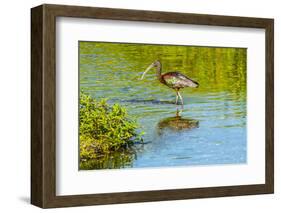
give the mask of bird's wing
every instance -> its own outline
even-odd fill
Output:
[[[163,78],[168,86],[175,88],[193,87],[196,85],[198,85],[199,84],[188,77],[178,72],[168,72],[163,75]]]

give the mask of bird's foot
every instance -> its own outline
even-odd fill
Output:
[[[178,108],[177,107],[176,113],[176,117],[181,117],[181,114],[183,110]]]

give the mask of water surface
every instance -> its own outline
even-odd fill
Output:
[[[246,163],[247,153],[246,130],[246,49],[240,48],[231,48],[155,45],[129,44],[89,42],[80,42],[80,88],[96,99],[108,98],[109,103],[119,103],[127,108],[130,115],[134,116],[141,125],[141,131],[145,131],[144,144],[136,144],[135,151],[112,154],[99,161],[90,161],[85,169],[130,168],[157,167],[202,165],[231,164]],[[143,72],[156,58],[162,62],[163,72],[178,71],[199,82],[199,88],[188,88],[180,90],[185,102],[184,108],[180,114],[180,107],[174,104],[176,95],[174,91],[159,82],[155,76],[155,70],[148,72],[143,80],[138,80]]]

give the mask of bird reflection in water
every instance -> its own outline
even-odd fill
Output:
[[[193,129],[199,127],[199,121],[194,119],[186,118],[181,117],[180,114],[182,112],[177,109],[176,114],[176,116],[172,117],[165,118],[159,121],[157,126],[158,134],[162,134],[166,131],[169,130],[175,132]]]

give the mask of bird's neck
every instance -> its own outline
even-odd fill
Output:
[[[160,63],[158,65],[157,63],[156,70],[156,75],[159,80],[162,79],[161,73],[162,71],[162,67]]]

